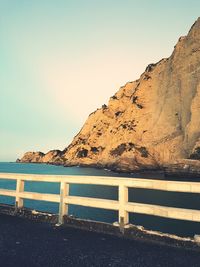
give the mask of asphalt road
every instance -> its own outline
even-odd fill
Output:
[[[131,240],[127,240],[113,236],[84,231],[65,227],[56,227],[46,223],[35,222],[22,218],[12,217],[5,215],[0,215],[0,267],[13,266],[27,267],[38,266],[47,267],[72,266],[76,267],[87,266],[136,266],[140,267],[147,266],[158,267],[156,266],[189,267],[200,267],[200,252],[170,247],[149,243]]]

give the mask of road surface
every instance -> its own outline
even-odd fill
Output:
[[[89,266],[126,266],[143,267],[150,266],[155,267],[159,266],[184,267],[200,267],[200,251],[195,251],[177,248],[131,240],[124,239],[113,236],[80,230],[67,227],[56,227],[46,223],[36,222],[26,219],[4,215],[0,215],[0,266],[4,267],[11,266],[30,267],[35,266],[50,267],[71,266],[76,267]]]

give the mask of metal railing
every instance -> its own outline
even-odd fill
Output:
[[[63,223],[63,216],[68,214],[68,205],[72,204],[81,206],[114,210],[118,211],[119,225],[122,227],[129,223],[129,213],[139,213],[169,218],[193,221],[200,222],[200,210],[178,208],[172,207],[148,204],[129,202],[128,194],[128,188],[137,188],[158,190],[189,193],[200,193],[200,182],[192,182],[172,181],[148,179],[110,177],[88,176],[49,175],[43,175],[11,173],[0,173],[0,179],[12,180],[16,181],[16,190],[0,189],[0,195],[5,196],[15,197],[15,202],[16,208],[23,208],[23,199],[28,199],[54,202],[59,203],[59,223]],[[118,200],[112,200],[96,198],[73,196],[69,195],[69,188],[71,184],[86,184],[95,185],[114,186],[118,187]],[[30,192],[24,190],[24,183],[27,181],[59,183],[60,183],[60,194],[54,194]]]

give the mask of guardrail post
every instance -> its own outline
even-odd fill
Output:
[[[119,196],[119,225],[122,232],[123,230],[125,225],[129,223],[129,215],[128,213],[125,209],[125,205],[128,201],[128,187],[127,187],[124,185],[119,185],[119,194],[118,192]]]
[[[59,224],[63,224],[63,216],[66,214],[68,214],[68,206],[65,202],[64,204],[64,197],[69,194],[69,184],[68,184],[65,182],[61,182],[60,185],[60,198],[59,211],[59,215],[58,222]]]
[[[16,184],[16,193],[15,208],[19,209],[17,208],[22,208],[23,206],[23,198],[20,197],[20,192],[23,192],[24,190],[24,180],[22,180],[19,178],[18,177]]]

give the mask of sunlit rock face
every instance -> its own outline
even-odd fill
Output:
[[[62,163],[61,159],[60,161],[60,157],[62,153],[60,150],[52,150],[45,154],[41,152],[26,152],[23,157],[22,159],[18,159],[17,162],[34,163],[53,163],[57,161],[57,164]]]
[[[128,83],[120,88],[118,92],[110,98],[108,105],[104,105],[90,115],[80,131],[74,138],[71,144],[65,149],[54,154],[51,151],[40,156],[30,152],[25,154],[20,162],[47,162],[68,165],[89,165],[100,166],[122,170],[129,171],[141,169],[155,169],[174,162],[174,161],[187,158],[200,159],[200,19],[198,19],[189,31],[188,35],[180,38],[171,56],[161,60],[157,63],[148,65],[145,71],[138,80]]]
[[[23,157],[22,159],[18,159],[17,162],[35,163],[35,162],[39,163],[42,162],[42,158],[43,158],[45,154],[41,152],[26,152]]]

